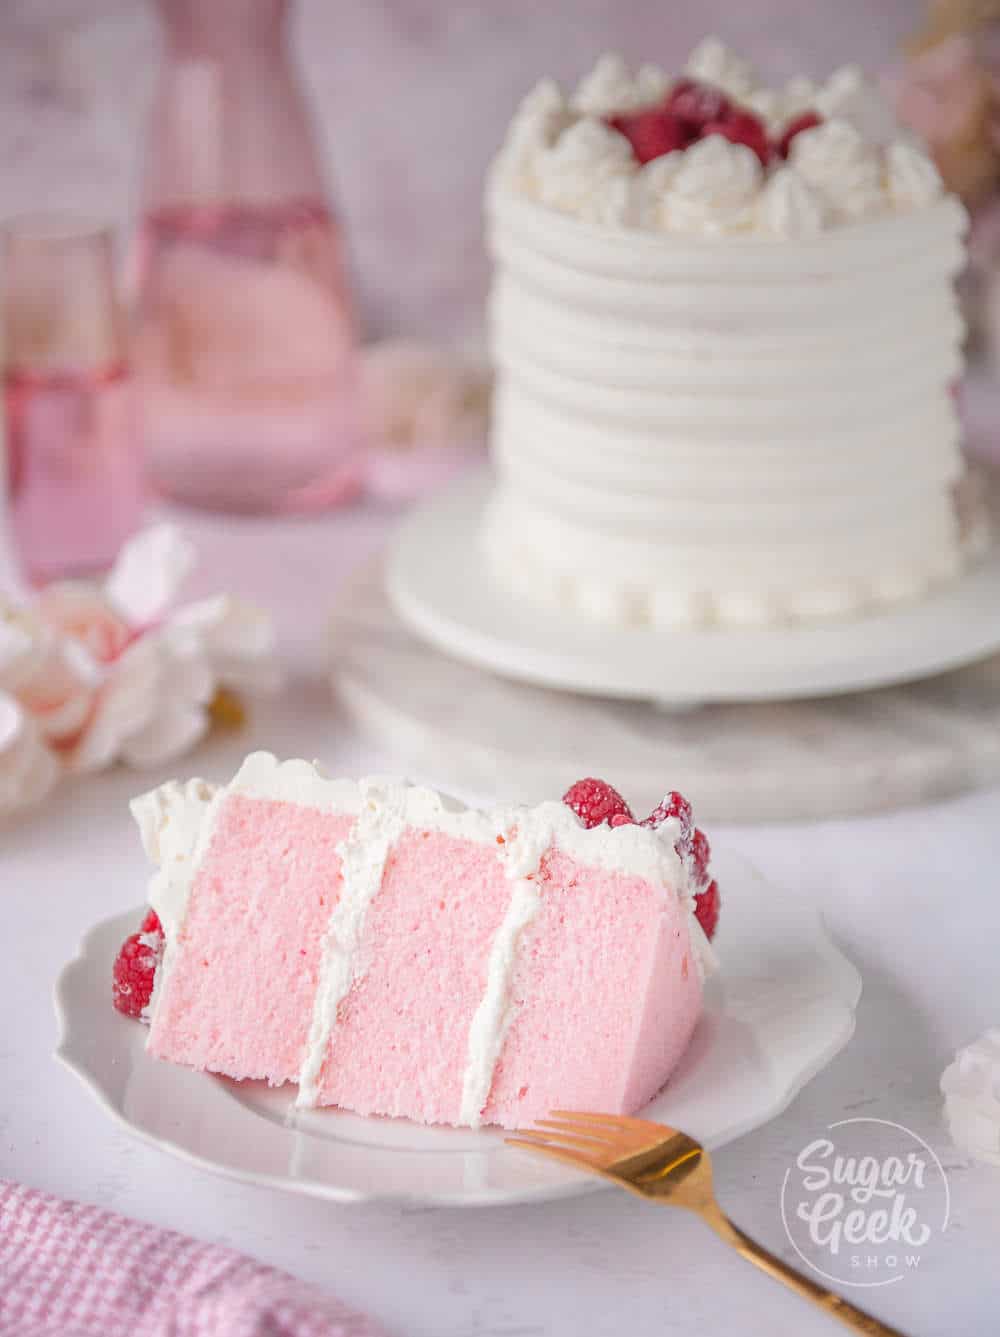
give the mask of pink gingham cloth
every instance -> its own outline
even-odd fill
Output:
[[[382,1328],[306,1284],[225,1247],[205,1243],[81,1203],[62,1200],[15,1183],[0,1181],[0,1337],[386,1337]]]

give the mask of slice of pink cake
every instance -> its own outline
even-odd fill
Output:
[[[565,802],[479,813],[428,790],[395,782],[331,780],[312,764],[250,755],[231,784],[217,789],[198,781],[164,786],[132,804],[148,852],[158,866],[149,895],[161,931],[136,935],[129,967],[152,975],[148,1048],[157,1057],[237,1078],[299,1083],[298,1102],[443,1124],[521,1126],[559,1106],[633,1113],[661,1088],[687,1045],[701,1010],[703,970],[712,953],[698,919],[718,895],[707,895],[707,841],[697,855],[687,813],[674,803],[637,825],[619,798],[616,812],[601,808],[603,790],[573,788]]]

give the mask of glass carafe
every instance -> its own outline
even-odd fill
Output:
[[[308,114],[293,74],[286,43],[289,0],[159,0],[167,45],[154,106],[132,270],[135,305],[134,362],[139,383],[144,454],[153,486],[178,500],[218,509],[252,511],[311,509],[335,504],[354,495],[360,484],[362,463],[357,400],[356,329],[340,230],[329,206]]]

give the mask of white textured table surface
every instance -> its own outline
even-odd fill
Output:
[[[379,1207],[341,1207],[287,1197],[214,1178],[140,1146],[111,1126],[78,1082],[51,1059],[56,1027],[50,997],[52,978],[92,921],[140,900],[147,869],[124,804],[130,794],[165,777],[116,772],[64,791],[50,806],[0,832],[0,892],[4,899],[0,992],[2,1083],[0,1090],[0,1173],[242,1249],[333,1289],[383,1320],[391,1333],[430,1337],[698,1333],[754,1337],[787,1332],[816,1337],[842,1330],[726,1252],[697,1221],[611,1193],[535,1208],[450,1212]],[[1000,937],[1000,791],[986,790],[952,801],[865,820],[793,826],[729,827],[715,833],[825,909],[832,932],[864,973],[866,989],[853,1042],[782,1117],[717,1154],[718,1195],[737,1222],[789,1258],[777,1205],[783,1173],[798,1151],[833,1120],[858,1113],[900,1121],[928,1140],[947,1166],[952,1190],[952,1227],[927,1247],[919,1271],[861,1301],[915,1337],[985,1337],[998,1329],[1000,1278],[992,1261],[1000,1231],[1000,1171],[967,1163],[951,1148],[940,1120],[937,1078],[954,1048],[1000,1018],[997,942]],[[222,777],[251,746],[322,758],[335,771],[391,770],[393,759],[357,740],[331,707],[322,669],[322,614],[349,566],[376,549],[386,529],[384,518],[360,512],[296,525],[198,520],[191,525],[208,559],[204,584],[228,584],[274,606],[295,677],[284,696],[259,711],[242,737],[208,744],[179,769]]]

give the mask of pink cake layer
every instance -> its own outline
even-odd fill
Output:
[[[537,875],[540,908],[520,934],[508,987],[510,1021],[482,1113],[484,1121],[517,1128],[559,1106],[633,1113],[663,1085],[691,1037],[701,1007],[701,985],[689,938],[687,910],[671,890],[624,872],[588,866],[554,847],[542,859]],[[263,1078],[274,1084],[297,1080],[305,1058],[321,970],[323,941],[343,884],[337,845],[348,836],[356,819],[280,801],[231,796],[221,806],[207,852],[195,874],[171,969],[156,997],[148,1048],[157,1056],[238,1078]],[[389,851],[379,889],[367,907],[351,986],[336,1011],[320,1071],[318,1101],[367,1114],[402,1116],[430,1124],[459,1122],[472,1021],[486,990],[491,949],[515,891],[494,845],[410,826]]]
[[[194,880],[174,965],[153,1014],[148,1046],[153,1055],[238,1078],[263,1078],[275,1085],[298,1078],[312,1016],[323,936],[342,884],[337,846],[353,827],[354,817],[326,814],[294,804],[233,796],[227,799],[218,816],[211,842]]]
[[[458,1121],[470,1023],[486,987],[490,947],[507,909],[512,891],[494,848],[436,832],[410,830],[401,837],[388,861],[380,892],[367,914],[364,954],[371,963],[342,1005],[321,1074],[320,1104],[336,1104],[360,1113],[404,1116],[424,1122],[454,1123]]]
[[[495,1073],[484,1120],[510,1127],[532,1122],[556,1107],[630,1114],[644,1105],[662,1087],[689,1040],[701,1010],[701,980],[692,957],[685,912],[659,888],[638,877],[580,866],[564,853],[553,850],[540,867],[541,910],[524,931],[511,988],[515,1014]]]

